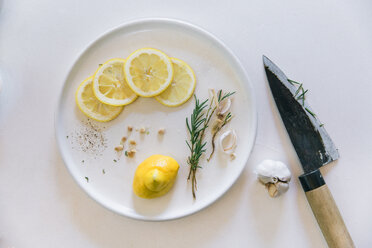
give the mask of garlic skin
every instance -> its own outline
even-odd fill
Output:
[[[217,97],[217,93],[216,95],[215,89],[210,88],[208,91],[209,97],[211,100],[211,102],[215,102],[214,103],[217,107],[216,103],[218,102]]]
[[[221,134],[221,135],[219,139],[219,145],[223,152],[227,154],[231,154],[235,152],[234,151],[236,147],[237,140],[237,136],[234,130],[229,130]]]
[[[260,182],[265,185],[267,189],[270,196],[273,197],[279,196],[287,191],[289,187],[289,183],[291,179],[291,173],[287,166],[283,163],[279,161],[269,160],[263,160],[257,167],[255,172]]]

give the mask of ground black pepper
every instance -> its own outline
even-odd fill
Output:
[[[102,156],[103,152],[107,147],[107,140],[104,131],[105,127],[101,127],[88,118],[86,121],[82,121],[82,126],[78,128],[70,134],[71,140],[72,148],[75,148],[95,157]]]

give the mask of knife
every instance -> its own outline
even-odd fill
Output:
[[[303,168],[304,174],[298,177],[305,192],[306,197],[328,245],[331,248],[355,247],[336,204],[324,180],[319,168],[339,158],[339,153],[325,129],[308,104],[305,99],[305,93],[298,87],[303,87],[295,84],[296,82],[289,80],[281,70],[269,59],[263,55],[263,61],[269,85],[281,117],[293,145]]]

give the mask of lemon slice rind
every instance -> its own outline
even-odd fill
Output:
[[[110,121],[116,118],[122,111],[124,107],[122,106],[112,106],[104,104],[97,99],[94,94],[92,88],[92,78],[94,77],[89,77],[82,82],[79,86],[76,92],[75,97],[76,102],[79,109],[88,117],[97,121],[101,122],[105,122]],[[85,92],[85,97],[84,95]]]
[[[124,65],[125,78],[130,88],[138,95],[144,97],[152,97],[161,94],[171,84],[173,77],[173,66],[170,58],[166,54],[161,51],[157,49],[151,48],[143,48],[135,51],[128,56]],[[136,85],[133,81],[133,76],[130,72],[132,65],[132,61],[136,58],[143,54],[156,55],[166,64],[166,69],[168,74],[164,81],[161,85],[157,90],[153,90],[147,91],[140,88],[136,86]]]
[[[122,106],[127,105],[131,103],[136,100],[138,96],[134,93],[128,85],[123,74],[122,77],[119,81],[120,83],[120,87],[127,87],[126,91],[129,92],[130,90],[129,96],[127,96],[123,99],[117,99],[108,97],[99,90],[100,85],[99,78],[104,74],[104,70],[108,68],[111,65],[115,63],[120,63],[125,64],[125,59],[115,58],[107,61],[99,67],[96,71],[93,76],[93,89],[94,93],[98,100],[105,104],[113,106]]]
[[[172,89],[174,83],[174,87],[177,87],[177,82],[174,81],[175,80],[177,80],[178,74],[177,76],[175,71],[174,74],[174,78],[173,82],[171,84],[164,92],[157,96],[155,96],[155,99],[160,103],[166,106],[171,107],[176,107],[181,105],[188,101],[192,95],[195,89],[196,85],[196,80],[194,72],[190,66],[185,62],[179,59],[175,58],[171,58],[172,63],[173,63],[183,68],[183,71],[189,75],[191,80],[190,85],[186,94],[184,94],[184,97],[176,101],[171,101],[164,96],[171,94],[172,94]]]

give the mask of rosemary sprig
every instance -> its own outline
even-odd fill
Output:
[[[223,100],[233,95],[234,93],[235,95],[235,91],[233,92],[229,92],[223,95],[221,99],[222,91],[223,90],[219,90],[218,97],[218,103],[222,102]]]
[[[212,150],[207,160],[209,162],[213,155],[215,150],[215,139],[219,131],[232,119],[232,115],[231,112],[228,112],[225,117],[224,115],[223,115],[217,111],[216,116],[217,114],[217,123],[213,129],[212,139],[211,142],[212,146]],[[222,90],[219,90],[217,100],[218,101],[217,105],[219,104],[225,99],[236,93],[234,92],[229,92],[225,93],[222,97]]]
[[[302,105],[306,111],[307,112],[314,118],[316,118],[316,114],[311,111],[311,110],[306,107],[305,106],[305,98],[306,94],[308,91],[308,89],[305,90],[303,87],[303,84],[292,80],[288,79],[288,83],[289,81],[292,85],[297,86],[297,89],[294,95],[295,98],[296,96],[296,100],[300,101],[300,100],[302,101]],[[321,127],[325,124],[321,124],[320,127]],[[301,92],[301,93],[299,96],[298,94]]]
[[[196,173],[198,168],[202,168],[199,165],[199,161],[202,154],[206,151],[205,147],[207,142],[203,142],[203,138],[205,130],[208,126],[208,121],[211,119],[208,116],[211,110],[211,103],[206,115],[204,111],[207,106],[208,99],[200,103],[199,99],[194,95],[195,102],[195,106],[190,118],[190,120],[186,117],[186,124],[190,137],[189,141],[185,141],[190,150],[190,155],[187,161],[190,166],[189,174],[187,179],[190,180],[191,178],[192,186],[192,193],[194,200],[196,197],[196,188],[197,190]]]

